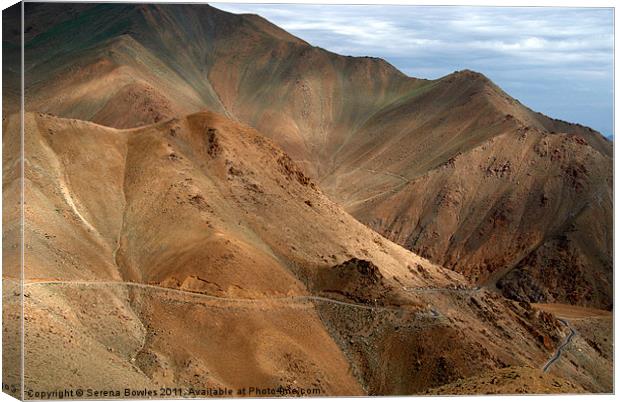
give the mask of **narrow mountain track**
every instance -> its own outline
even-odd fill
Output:
[[[557,349],[554,355],[546,363],[543,367],[543,372],[548,372],[551,367],[555,363],[560,359],[565,348],[568,347],[573,338],[577,333],[576,331],[570,324],[567,320],[560,318],[557,319],[568,327],[570,331],[569,335],[568,335]]]
[[[67,285],[71,286],[75,285],[88,286],[126,286],[145,289],[151,289],[213,300],[229,302],[254,304],[268,302],[309,302],[314,301],[323,302],[350,307],[368,310],[385,311],[402,311],[403,307],[391,306],[369,305],[342,301],[320,296],[304,295],[253,299],[247,298],[236,298],[216,296],[179,289],[170,288],[156,285],[137,283],[133,282],[111,281],[33,281],[23,284],[27,287],[31,286],[52,285]],[[411,288],[406,290],[413,293],[435,291],[472,291],[468,289],[431,288]],[[431,315],[438,318],[441,315],[434,309]]]
[[[390,176],[398,179],[406,183],[410,182],[410,179],[402,175],[387,171],[379,171],[371,169],[363,169],[367,172],[377,174]]]
[[[402,288],[406,291],[414,293],[421,293],[440,292],[463,293],[476,293],[480,292],[483,288],[479,286],[469,288],[451,288],[431,287],[409,288],[406,287]]]

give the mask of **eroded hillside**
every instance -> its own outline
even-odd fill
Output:
[[[471,286],[463,276],[435,265],[372,232],[330,201],[281,149],[254,130],[210,112],[172,119],[139,129],[119,130],[81,121],[38,114],[26,115],[26,182],[26,349],[27,389],[40,390],[65,384],[95,388],[171,386],[196,387],[218,386],[243,387],[256,380],[266,387],[286,385],[320,389],[324,395],[413,394],[485,371],[508,366],[540,367],[566,335],[567,328],[550,315],[536,313],[526,304],[517,304],[489,291]],[[570,380],[591,391],[605,390],[603,383],[593,383],[571,373]],[[584,346],[587,358],[610,364],[589,346]],[[16,136],[16,116],[5,121],[5,132]],[[15,307],[7,297],[7,315]]]

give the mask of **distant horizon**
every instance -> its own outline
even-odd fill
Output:
[[[527,107],[554,118],[591,127],[610,139],[614,139],[613,126],[613,9],[608,8],[434,6],[394,5],[326,5],[294,4],[223,3],[208,3],[224,12],[257,14],[311,44],[342,55],[380,57],[410,77],[436,79],[457,71],[468,69],[482,73]]]

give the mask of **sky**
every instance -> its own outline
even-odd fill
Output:
[[[483,73],[513,97],[529,107],[552,117],[589,126],[609,137],[613,137],[613,61],[614,42],[613,10],[609,8],[521,7],[405,6],[363,5],[261,4],[210,3],[215,7],[235,13],[252,13],[259,14],[282,28],[312,44],[343,55],[381,57],[409,76],[423,78],[435,79],[459,70],[470,69]]]

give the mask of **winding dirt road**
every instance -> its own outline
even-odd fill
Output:
[[[94,286],[126,286],[156,290],[187,295],[221,301],[241,303],[276,302],[280,301],[285,302],[302,302],[315,301],[324,302],[356,308],[381,311],[402,311],[403,307],[391,306],[369,305],[342,301],[320,296],[305,295],[250,299],[251,298],[236,298],[216,296],[186,290],[133,282],[111,281],[31,281],[24,284],[25,287],[41,285],[71,285]],[[406,289],[407,291],[416,292],[441,291],[453,291],[457,290],[466,291],[469,289],[419,288],[421,289]],[[430,314],[435,317],[439,316],[435,310]]]
[[[33,286],[50,285],[58,285],[103,286],[124,286],[162,291],[219,301],[254,304],[262,302],[310,302],[314,301],[323,302],[339,305],[368,310],[383,311],[402,311],[403,307],[391,306],[369,305],[342,301],[320,296],[304,295],[254,299],[246,298],[236,298],[216,296],[186,290],[133,282],[113,281],[32,281],[24,283],[24,288]],[[561,358],[563,350],[568,346],[573,338],[577,333],[567,320],[562,318],[557,319],[569,328],[570,332],[557,349],[555,353],[543,366],[543,372],[546,372]],[[409,288],[403,287],[405,291],[414,293],[437,292],[453,292],[476,293],[484,289],[480,287],[462,288]],[[434,308],[430,308],[430,316],[438,319],[444,316]]]
[[[558,361],[561,358],[563,350],[568,346],[573,338],[577,333],[567,320],[560,318],[557,319],[564,324],[569,328],[570,332],[568,336],[564,340],[557,349],[554,355],[546,363],[543,367],[543,372],[548,372],[552,365]]]

